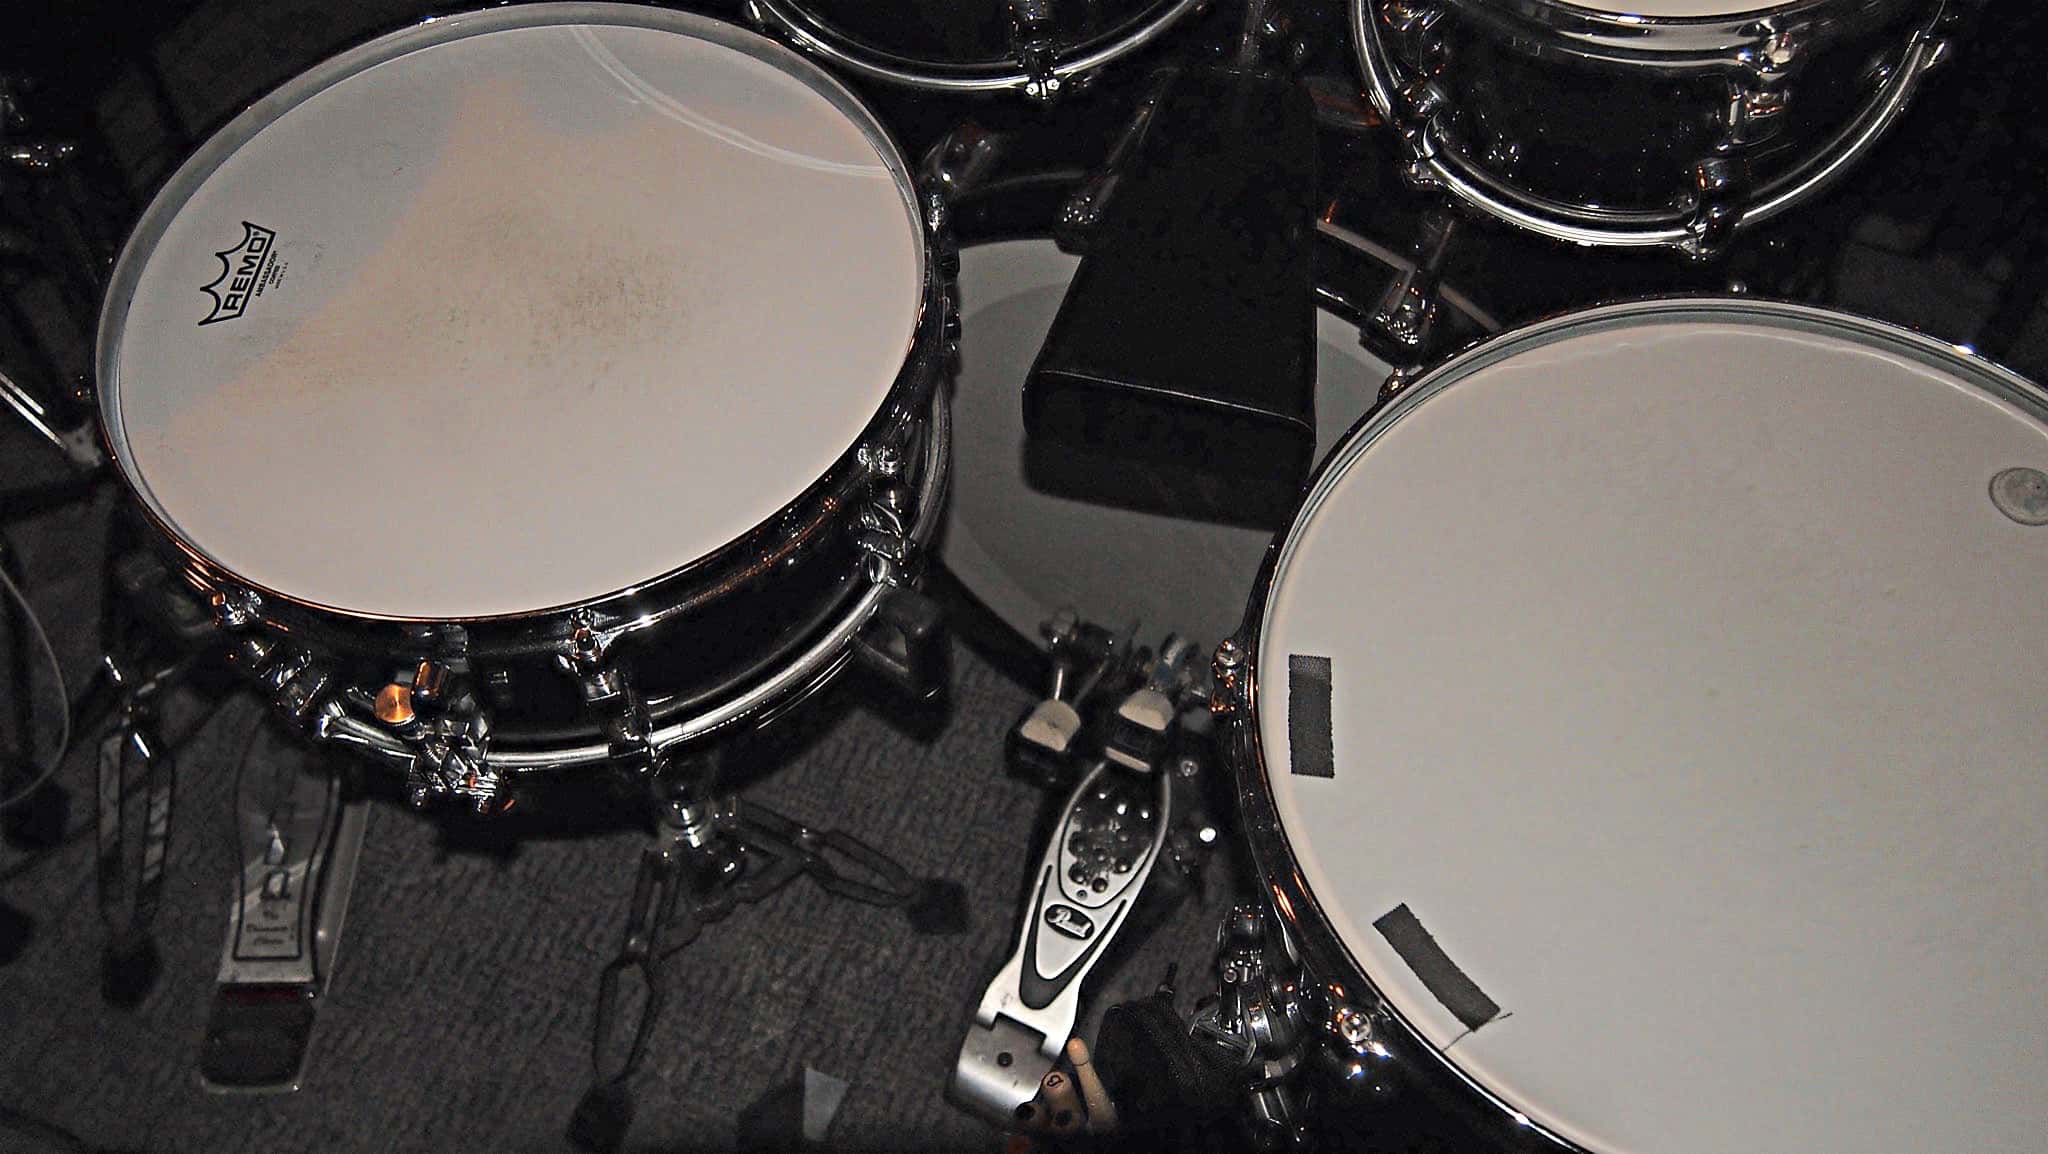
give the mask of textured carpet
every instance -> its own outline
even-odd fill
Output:
[[[617,949],[642,836],[629,830],[529,837],[506,847],[473,848],[435,821],[394,804],[374,808],[336,975],[322,1006],[302,1091],[283,1097],[220,1097],[200,1089],[195,1068],[225,928],[234,861],[229,827],[236,769],[253,739],[255,758],[322,756],[275,732],[256,698],[236,693],[182,750],[164,904],[155,926],[164,964],[156,989],[133,1011],[102,1002],[90,838],[39,855],[0,847],[0,898],[36,919],[26,951],[0,970],[0,1104],[63,1126],[95,1146],[154,1151],[548,1151],[564,1149],[563,1129],[589,1077],[588,1039],[598,971]],[[943,1101],[942,1090],[979,992],[1007,951],[1045,795],[1001,774],[1002,737],[1032,696],[964,646],[956,646],[951,709],[935,724],[900,724],[888,699],[847,679],[785,718],[755,760],[751,795],[800,820],[842,828],[890,852],[916,873],[953,879],[966,888],[974,916],[960,936],[918,936],[902,913],[834,900],[805,880],[709,929],[679,960],[677,987],[634,1088],[638,1107],[629,1150],[730,1148],[741,1111],[810,1067],[852,1083],[830,1137],[844,1148],[994,1148],[995,1133]],[[102,502],[20,521],[10,531],[70,678],[84,678],[94,659]],[[1092,1006],[1151,990],[1169,960],[1203,975],[1229,872],[1211,871],[1208,901],[1176,908],[1147,943],[1117,961]],[[91,810],[90,734],[79,734],[62,775],[78,824]],[[201,698],[183,692],[168,703],[164,727],[175,734],[199,719]],[[36,449],[5,428],[0,443],[9,471],[33,472]]]

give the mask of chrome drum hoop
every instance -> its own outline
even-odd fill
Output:
[[[1055,98],[1064,87],[1156,41],[1181,20],[1201,7],[1206,0],[1172,0],[1160,9],[1094,41],[1060,50],[1037,71],[1022,61],[952,65],[903,57],[860,42],[805,11],[795,0],[747,0],[747,12],[757,26],[783,38],[801,50],[865,78],[926,91],[960,94],[1013,92],[1048,101]]]
[[[636,632],[707,604],[725,590],[846,519],[846,497],[868,476],[859,448],[873,443],[909,444],[944,371],[952,312],[949,211],[941,192],[921,189],[900,151],[874,113],[836,78],[796,52],[732,25],[703,16],[618,3],[550,3],[440,17],[375,39],[331,58],[252,103],[199,147],[160,188],[126,240],[112,273],[100,320],[96,372],[102,383],[113,378],[112,334],[130,302],[145,259],[192,192],[244,143],[298,104],[300,93],[318,92],[388,60],[437,43],[493,30],[549,23],[554,16],[673,30],[743,52],[802,78],[855,124],[889,161],[916,228],[921,285],[918,320],[904,363],[875,416],[832,469],[760,527],[688,565],[596,599],[502,616],[442,621],[377,617],[324,607],[260,585],[213,562],[147,499],[114,434],[114,398],[103,386],[97,399],[100,430],[123,480],[171,549],[182,577],[204,597],[258,604],[256,619],[292,636],[358,653],[416,649],[425,641],[459,634],[470,656],[547,652],[569,635],[568,619],[581,614],[606,631]],[[439,35],[420,35],[437,24]]]
[[[1318,1019],[1347,1008],[1368,1015],[1374,1040],[1386,1046],[1389,1057],[1424,1076],[1426,1093],[1452,1086],[1456,1105],[1480,1107],[1477,1119],[1506,1150],[1584,1152],[1582,1147],[1529,1119],[1519,1107],[1478,1082],[1426,1041],[1422,1031],[1383,995],[1325,915],[1282,827],[1271,785],[1272,769],[1259,736],[1259,659],[1262,625],[1282,564],[1303,524],[1329,486],[1387,430],[1433,396],[1485,366],[1545,345],[1561,334],[1623,328],[1639,320],[1775,317],[1813,330],[1862,339],[1946,369],[1993,397],[2048,414],[2048,390],[1970,351],[1896,324],[1813,306],[1738,297],[1673,297],[1613,303],[1545,319],[1486,339],[1438,365],[1353,424],[1303,488],[1302,504],[1268,549],[1238,634],[1221,643],[1214,656],[1212,709],[1217,725],[1217,747],[1232,782],[1241,834],[1252,855],[1263,904],[1279,919],[1288,948],[1301,964],[1307,1008]]]
[[[1350,0],[1350,30],[1367,97],[1400,135],[1408,179],[1417,185],[1443,187],[1472,208],[1494,218],[1562,242],[1590,246],[1675,248],[1702,257],[1717,252],[1730,233],[1770,219],[1820,192],[1869,152],[1906,109],[1924,74],[1949,56],[1948,29],[1956,17],[1952,0],[1935,0],[1929,18],[1915,25],[1897,55],[1878,71],[1881,81],[1856,114],[1791,167],[1748,193],[1729,218],[1709,222],[1704,215],[1714,207],[1699,201],[1657,211],[1564,202],[1524,189],[1472,156],[1454,141],[1439,107],[1419,114],[1401,94],[1414,81],[1396,64],[1375,11],[1403,0]],[[1510,17],[1485,19],[1533,57],[1556,55],[1600,62],[1647,77],[1692,75],[1710,71],[1742,76],[1774,38],[1803,44],[1839,38],[1854,16],[1882,18],[1906,7],[1897,0],[1813,0],[1794,8],[1724,20],[1626,19],[1535,0],[1517,0]],[[1403,8],[1424,29],[1446,10],[1426,0]]]

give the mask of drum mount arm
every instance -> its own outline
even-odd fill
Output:
[[[1361,326],[1361,338],[1368,348],[1381,353],[1397,365],[1417,364],[1429,357],[1440,305],[1442,274],[1459,224],[1450,205],[1438,203],[1423,212],[1409,262],[1392,277],[1381,298]]]

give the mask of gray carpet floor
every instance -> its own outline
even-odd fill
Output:
[[[631,831],[525,840],[504,854],[452,847],[438,823],[397,805],[374,808],[339,965],[321,1012],[303,1089],[285,1097],[218,1097],[200,1089],[195,1068],[223,937],[234,861],[229,825],[236,769],[243,759],[321,757],[273,730],[260,702],[234,695],[183,748],[165,902],[156,925],[164,966],[154,992],[128,1012],[101,1001],[90,838],[38,856],[0,848],[0,897],[37,919],[27,951],[0,972],[0,1103],[65,1127],[96,1146],[155,1151],[547,1151],[564,1149],[563,1129],[589,1077],[588,1038],[598,971],[617,950],[641,838]],[[831,690],[781,722],[780,758],[749,793],[789,815],[844,829],[890,852],[915,872],[959,881],[971,899],[972,925],[960,936],[918,936],[901,913],[834,900],[804,881],[710,929],[680,960],[676,991],[635,1087],[639,1110],[629,1150],[727,1149],[742,1109],[810,1067],[851,1083],[830,1137],[843,1148],[995,1148],[996,1134],[943,1101],[942,1090],[975,1001],[1011,943],[1018,892],[1038,850],[1028,843],[1045,796],[1001,773],[1002,736],[1032,696],[966,648],[957,646],[952,707],[935,734],[897,723],[878,695]],[[101,502],[14,525],[34,599],[74,680],[92,666]],[[1215,925],[1229,894],[1228,869],[1211,870],[1207,901],[1183,903],[1103,981],[1091,1007],[1151,991],[1169,960],[1204,975]],[[79,822],[91,811],[90,734],[79,734],[61,777]],[[166,729],[191,727],[202,702],[187,692],[168,703]],[[0,441],[10,463],[35,456],[9,432]]]

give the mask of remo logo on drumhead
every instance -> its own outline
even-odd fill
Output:
[[[280,280],[286,264],[277,258],[275,248],[277,235],[275,231],[248,221],[242,221],[244,236],[237,244],[215,253],[222,266],[220,275],[201,288],[213,301],[209,314],[198,323],[202,325],[239,318],[244,312],[250,300]]]

